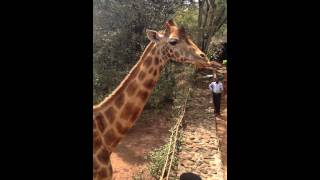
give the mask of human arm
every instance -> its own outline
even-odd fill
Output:
[[[220,89],[223,95],[224,94],[225,94],[224,90],[223,83],[220,84]]]
[[[212,85],[214,83],[209,84],[209,88],[212,92],[213,88],[212,90]]]

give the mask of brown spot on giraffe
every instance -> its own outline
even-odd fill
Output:
[[[148,79],[150,80],[146,80],[144,84],[143,84],[145,88],[150,89],[151,89],[155,86],[156,82],[152,79]]]
[[[124,107],[123,111],[121,112],[120,117],[121,118],[125,120],[128,120],[130,117],[132,113],[133,105],[133,103],[128,102]]]
[[[153,71],[153,67],[151,67],[148,73],[151,74]]]
[[[146,74],[144,71],[141,71],[138,77],[139,80],[141,81],[145,78]]]
[[[111,144],[115,141],[117,137],[113,129],[111,129],[104,134],[104,139],[106,144]]]
[[[127,88],[127,94],[130,96],[134,95],[134,94],[136,91],[138,87],[138,85],[135,80],[134,82],[133,80],[132,84],[131,82]]]
[[[94,157],[93,159],[93,168],[94,170],[98,170],[99,168],[99,166],[96,159]]]
[[[140,98],[144,103],[146,101],[149,95],[150,94],[146,91],[140,90],[137,95],[139,98],[140,96]]]
[[[157,69],[155,69],[153,75],[156,76],[157,74]]]
[[[105,112],[105,115],[108,120],[109,120],[110,124],[112,124],[114,122],[115,118],[115,111],[113,107],[109,107]]]
[[[107,126],[103,116],[100,112],[96,117],[96,119],[97,125],[100,131],[103,132],[105,130],[106,126]]]
[[[119,93],[116,98],[115,100],[115,104],[118,109],[120,109],[124,103],[125,98],[123,93]]]
[[[180,55],[179,52],[175,51],[174,54],[175,57],[178,58],[179,58]]]
[[[123,127],[120,122],[117,122],[116,125],[116,129],[118,130],[119,134],[125,134],[128,130],[128,128],[127,127]]]
[[[132,115],[130,119],[128,120],[132,123],[136,120],[140,113],[141,109],[138,107],[136,107],[132,109]]]
[[[155,65],[158,65],[159,63],[159,58],[157,57],[155,57],[154,62]]]
[[[94,120],[93,123],[93,129],[96,129],[96,124]]]
[[[146,60],[145,60],[143,64],[145,68],[146,67],[147,68],[151,65],[152,61],[152,57],[150,56],[148,56]]]
[[[107,165],[108,165],[108,161],[109,161],[110,154],[106,149],[104,146],[100,151],[98,155],[97,156],[98,159],[102,164]]]
[[[104,179],[108,177],[108,173],[106,169],[100,169],[102,170],[98,171],[97,176],[98,174],[99,179]]]
[[[101,139],[97,130],[94,130],[93,133],[93,152],[96,153],[99,149],[101,147],[102,143]]]
[[[95,139],[99,137],[99,135],[97,131],[98,130],[93,130],[93,139]]]
[[[151,50],[151,54],[155,54],[156,50],[156,48],[154,48]]]
[[[192,48],[189,48],[190,53],[191,52],[192,52],[196,51]]]
[[[120,116],[122,118],[125,120],[127,120],[131,122],[132,122],[136,119],[139,114],[141,110],[139,107],[136,107],[132,104],[134,103],[127,103],[125,106],[124,110],[123,111]]]

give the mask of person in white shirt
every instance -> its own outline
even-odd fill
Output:
[[[221,95],[223,92],[223,85],[221,81],[217,78],[216,80],[212,82],[209,86],[210,91],[211,90],[213,97],[213,101],[215,113],[216,115],[220,115],[220,107],[221,99]]]

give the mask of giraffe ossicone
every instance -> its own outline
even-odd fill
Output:
[[[159,79],[161,71],[169,60],[185,63],[193,64],[199,67],[206,67],[211,66],[207,57],[192,41],[187,35],[183,27],[178,27],[171,19],[165,23],[165,31],[146,30],[147,37],[150,41],[140,58],[129,73],[114,91],[100,103],[93,107],[93,180],[108,180],[112,179],[112,166],[110,160],[111,153],[126,133],[134,124],[141,114],[147,101],[151,94],[154,87]]]

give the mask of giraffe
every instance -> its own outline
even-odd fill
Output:
[[[93,106],[93,180],[112,180],[112,166],[110,160],[110,156],[113,150],[139,117],[148,99],[160,76],[160,72],[169,60],[173,60],[178,62],[194,64],[198,67],[212,66],[207,57],[192,41],[187,35],[185,29],[176,25],[173,20],[168,20],[165,24],[165,30],[159,32],[147,29],[146,32],[147,36],[150,41],[140,58],[129,73],[115,90],[99,104]]]

